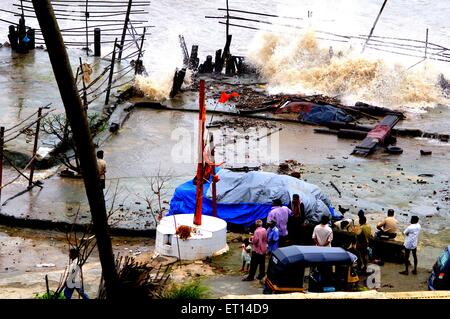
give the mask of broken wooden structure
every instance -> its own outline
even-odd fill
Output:
[[[400,118],[398,114],[392,114],[384,117],[382,121],[377,124],[370,132],[368,132],[366,137],[360,144],[356,146],[351,154],[358,155],[367,156],[374,151],[377,145],[385,145],[391,133],[392,128],[399,122]]]
[[[42,188],[42,183],[40,180],[34,181],[34,173],[37,161],[39,157],[38,151],[39,133],[41,126],[41,121],[54,110],[43,112],[44,109],[48,109],[50,104],[43,107],[38,108],[38,110],[21,122],[10,128],[0,127],[0,206],[5,205],[10,200],[25,193],[36,186]],[[16,164],[5,149],[6,143],[13,141],[23,135],[27,135],[31,129],[34,141],[31,159],[28,162],[23,168]],[[25,191],[20,192],[2,203],[1,198],[2,189],[12,184],[21,177],[23,177],[28,181],[28,185]],[[3,161],[7,162],[17,173],[15,177],[3,184]],[[29,174],[25,171],[29,169]],[[34,131],[30,128],[35,127]],[[32,119],[36,115],[36,119]]]
[[[172,88],[170,94],[169,93],[170,98],[171,98],[175,97],[177,93],[181,90],[182,84],[183,84],[186,73],[186,68],[183,68],[180,70],[177,68],[174,75]]]
[[[67,46],[84,47],[88,54],[90,45],[94,43],[98,52],[101,44],[113,44],[115,37],[119,38],[119,44],[122,48],[126,43],[133,42],[135,35],[131,30],[143,29],[153,27],[147,24],[147,18],[149,13],[148,8],[150,1],[146,0],[122,0],[113,2],[105,0],[75,0],[71,1],[55,1],[54,7],[54,11],[57,21],[63,21],[70,20],[75,25],[68,28],[63,28],[60,30],[65,40],[64,43]],[[18,0],[13,5],[16,11],[0,9],[0,11],[13,15],[15,17],[20,16],[19,24],[5,20],[2,22],[10,23],[10,34],[13,41],[9,40],[12,44],[22,42],[26,34],[30,41],[28,46],[31,50],[35,45],[45,45],[41,29],[35,30],[25,24],[25,18],[36,20],[35,11],[30,0]],[[17,32],[12,32],[11,25],[14,29],[17,25]],[[119,53],[118,59],[121,60],[121,54]],[[103,33],[100,38],[100,31]],[[95,55],[100,56],[99,52]]]

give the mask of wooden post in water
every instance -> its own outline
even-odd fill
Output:
[[[29,38],[28,49],[30,50],[34,50],[35,48],[35,29],[30,28],[27,32],[27,37]]]
[[[41,106],[38,110],[37,116],[38,116],[36,124],[35,136],[33,150],[32,156],[32,160],[30,166],[30,170],[28,189],[31,189],[33,185],[33,179],[35,167],[37,149],[39,136],[40,124],[42,113],[42,108]]]
[[[427,57],[428,41],[428,33],[429,29],[427,27],[426,32],[426,37],[425,48],[424,59],[428,58]]]
[[[2,184],[3,163],[3,159],[4,141],[4,137],[5,127],[1,126],[3,127],[0,127],[0,208],[1,206],[1,202]]]
[[[98,56],[97,57],[101,56],[101,29],[99,28],[95,28],[94,31],[94,56]]]
[[[125,39],[127,29],[129,20],[130,13],[132,5],[132,0],[129,0],[126,14],[124,23],[123,30],[120,43],[120,49],[118,57],[119,62],[120,61],[122,57],[122,55]]]
[[[116,54],[117,38],[115,40],[111,63],[108,84],[106,93],[105,104],[106,106],[109,102],[109,99],[111,88],[113,78],[115,61]]]
[[[226,0],[226,12],[227,16],[226,23],[226,41],[228,41],[229,31],[229,2],[230,1]]]
[[[89,14],[88,10],[89,0],[85,0],[85,29],[86,47],[86,54],[89,55],[89,48],[88,31],[88,22]]]
[[[9,28],[9,32],[8,37],[11,47],[12,50],[15,51],[18,49],[18,33],[16,30],[16,29],[15,25],[10,25]]]
[[[387,0],[384,0],[384,2],[375,21],[370,32],[368,37],[365,42],[363,46],[361,54],[362,53],[363,53],[368,42],[369,42],[370,38],[372,35],[379,18],[381,15],[387,2]]]
[[[144,27],[143,32],[142,38],[141,41],[141,45],[140,45],[138,57],[135,64],[135,75],[139,73],[140,75],[142,68],[142,63],[143,63],[141,59],[145,36],[146,34],[146,27]]]
[[[118,279],[111,241],[108,232],[108,225],[104,194],[100,186],[95,149],[86,114],[83,107],[74,78],[69,59],[50,0],[32,0],[35,11],[45,42],[66,113],[67,118],[70,124],[79,155],[84,182],[91,213],[94,233],[95,234],[106,292],[108,299],[119,299],[118,286]]]

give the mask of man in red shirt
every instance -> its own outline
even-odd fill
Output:
[[[262,227],[262,221],[258,219],[256,222],[256,229],[253,236],[250,238],[253,246],[252,256],[251,257],[250,268],[248,276],[242,279],[244,281],[253,281],[258,267],[259,265],[259,274],[257,278],[260,280],[264,278],[265,274],[265,257],[267,250],[268,242],[266,229]]]

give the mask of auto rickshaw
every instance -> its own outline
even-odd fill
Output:
[[[450,246],[447,246],[438,258],[433,267],[430,275],[427,282],[429,290],[450,290]]]
[[[350,290],[350,288],[359,282],[359,277],[354,269],[357,258],[355,255],[339,247],[328,247],[306,246],[293,245],[276,249],[270,258],[263,291],[264,294],[279,293],[304,292],[326,292]],[[305,277],[305,269],[309,269],[309,275]],[[304,288],[305,278],[309,287]]]

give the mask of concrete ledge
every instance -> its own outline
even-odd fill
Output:
[[[357,292],[341,292],[319,293],[299,293],[279,294],[265,295],[267,294],[247,295],[226,295],[220,299],[450,299],[450,291],[424,291],[402,292],[378,292],[374,289],[369,291]]]
[[[1,214],[0,215],[0,224],[6,226],[28,228],[34,229],[49,230],[54,230],[58,231],[65,232],[73,228],[73,230],[78,231],[83,231],[88,224],[76,224],[74,225],[70,223],[59,221],[43,220],[35,219],[15,218],[17,217]],[[136,229],[119,228],[111,227],[109,230],[110,235],[132,237],[155,237],[156,231],[155,229],[142,230]]]

